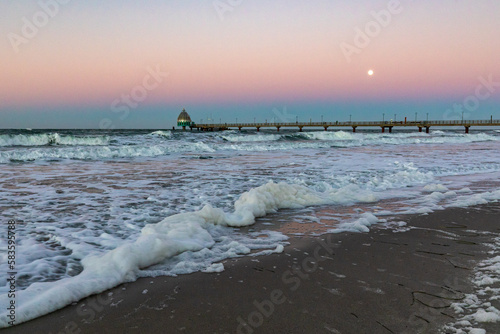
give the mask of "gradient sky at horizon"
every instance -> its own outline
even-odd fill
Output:
[[[390,22],[371,37],[369,44],[347,60],[341,49],[342,42],[355,46],[356,28],[364,29],[374,18],[372,13],[387,9],[389,1],[368,1],[242,0],[239,5],[231,6],[229,0],[211,1],[150,1],[143,3],[132,1],[72,1],[59,5],[54,16],[14,50],[11,34],[22,36],[26,21],[43,18],[41,3],[53,3],[57,0],[25,1],[5,1],[0,4],[0,30],[4,37],[0,42],[0,115],[2,128],[97,128],[105,123],[118,128],[167,128],[173,125],[180,110],[185,106],[195,122],[210,117],[217,121],[248,121],[259,120],[294,121],[296,116],[303,120],[318,120],[322,114],[326,120],[367,119],[380,119],[382,114],[414,117],[415,112],[433,119],[458,119],[462,116],[452,106],[472,102],[482,78],[500,82],[500,19],[500,1],[493,0],[400,1],[400,13],[392,15]],[[472,119],[495,117],[500,119],[500,86],[489,97],[465,111],[465,117]],[[139,89],[150,70],[157,68],[169,73],[157,85],[152,78],[145,83],[154,87],[144,96],[127,104],[121,97]],[[216,4],[225,4],[232,10],[217,11]],[[366,75],[369,68],[376,73],[372,76]]]

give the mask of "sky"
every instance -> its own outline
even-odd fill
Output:
[[[0,2],[0,75],[0,128],[171,128],[184,107],[195,122],[311,121],[330,121],[428,118],[434,120],[500,118],[500,19],[500,1],[496,0],[381,0],[318,0],[314,1],[298,0],[168,0],[135,1],[127,0],[90,1],[67,0],[8,0]]]

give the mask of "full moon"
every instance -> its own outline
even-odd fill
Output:
[[[373,70],[369,70],[368,73],[369,76],[371,76],[375,73],[374,72]]]

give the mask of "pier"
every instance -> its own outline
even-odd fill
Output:
[[[500,120],[491,120],[466,120],[436,121],[411,121],[407,122],[401,121],[388,121],[340,122],[286,122],[282,123],[272,122],[258,123],[260,122],[250,123],[217,123],[201,124],[191,123],[189,126],[191,130],[195,129],[199,131],[220,131],[232,129],[237,129],[241,131],[243,129],[255,129],[259,132],[261,128],[275,128],[279,132],[281,128],[298,128],[301,133],[304,128],[322,128],[326,131],[330,128],[352,128],[352,132],[356,132],[356,129],[362,127],[376,127],[380,128],[382,133],[388,132],[391,133],[394,128],[418,128],[418,132],[423,132],[424,128],[426,133],[430,133],[430,127],[434,126],[445,127],[463,127],[468,134],[471,126],[500,126]]]

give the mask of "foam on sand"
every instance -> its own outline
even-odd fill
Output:
[[[426,192],[447,192],[449,189],[443,185],[441,184],[429,184],[425,186],[424,186],[423,190]]]
[[[347,189],[336,190],[320,193],[300,185],[293,185],[271,182],[243,193],[234,204],[234,211],[228,214],[221,209],[206,205],[199,211],[177,214],[166,218],[159,223],[146,225],[135,242],[123,244],[112,250],[100,255],[90,255],[81,260],[84,270],[78,275],[49,283],[34,283],[24,290],[18,292],[18,302],[16,322],[20,323],[51,312],[93,294],[99,293],[124,282],[133,281],[138,277],[141,268],[146,268],[181,253],[199,251],[213,247],[216,242],[209,231],[215,225],[239,227],[253,224],[256,218],[283,208],[299,208],[312,205],[343,203],[351,201],[376,201],[374,194],[364,192],[352,185]],[[4,311],[0,317],[0,326],[7,327],[7,315]],[[214,271],[221,270],[220,265],[211,265],[206,267],[205,271]],[[5,306],[8,301],[7,295],[1,295],[0,304]],[[277,246],[274,252],[280,252],[284,249]],[[248,253],[248,248],[244,248],[243,253]],[[238,255],[237,251],[228,254]],[[235,247],[240,246],[232,242]]]
[[[381,221],[381,220],[371,213],[367,212],[361,214],[360,218],[351,222],[345,222],[340,224],[334,229],[328,230],[328,233],[354,232],[368,232],[370,231],[369,227]]]
[[[445,330],[452,330],[456,333],[463,333],[465,329],[469,333],[485,333],[484,329],[479,328],[482,323],[500,323],[500,310],[491,304],[499,300],[500,290],[499,284],[500,282],[500,238],[496,238],[494,244],[490,246],[491,250],[489,253],[491,257],[480,262],[474,270],[474,275],[472,281],[475,287],[474,293],[466,295],[463,301],[458,302],[451,305],[459,317],[457,322],[445,326]]]

